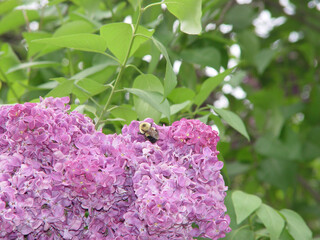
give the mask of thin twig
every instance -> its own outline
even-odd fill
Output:
[[[125,67],[131,67],[135,69],[140,75],[141,75],[145,74],[138,68],[134,65],[133,64],[129,64]]]
[[[134,27],[133,33],[130,42],[129,46],[128,51],[123,62],[124,63],[121,63],[120,69],[116,79],[113,87],[105,105],[100,115],[96,124],[96,128],[98,128],[101,123],[103,123],[103,121],[102,119],[109,106],[111,102],[111,100],[114,94],[118,83],[122,77],[124,71],[126,67],[127,62],[129,58],[130,54],[133,44],[135,36],[136,33],[139,26],[140,21],[142,13],[143,13],[143,9],[140,8],[138,18]]]
[[[236,2],[235,0],[232,0],[228,1],[222,10],[220,14],[219,18],[216,23],[216,29],[220,28],[219,27],[223,22],[226,14],[229,10]]]
[[[164,3],[164,1],[162,1],[160,2],[152,3],[143,8],[142,10],[145,10],[151,7],[160,5]]]
[[[29,19],[27,15],[26,10],[22,9],[24,10],[22,10],[23,14],[26,24],[26,25],[28,32],[31,32],[30,23]]]

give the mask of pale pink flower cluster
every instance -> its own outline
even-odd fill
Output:
[[[227,188],[220,173],[223,163],[218,160],[216,146],[219,137],[211,128],[197,120],[189,120],[183,119],[174,123],[170,126],[156,126],[151,119],[145,119],[159,131],[159,139],[154,145],[138,132],[140,122],[135,121],[123,128],[122,134],[106,135],[96,130],[91,120],[78,112],[69,112],[68,98],[47,98],[38,103],[27,103],[0,107],[0,239],[149,239],[192,239],[197,236],[219,239],[232,229],[229,228],[230,219],[225,213],[224,199]]]

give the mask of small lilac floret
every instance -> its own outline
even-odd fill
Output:
[[[220,173],[223,163],[216,158],[219,153],[216,148],[219,138],[216,132],[198,120],[181,119],[170,126],[157,126],[152,119],[144,119],[151,124],[159,131],[159,140],[153,144],[146,140],[139,132],[139,121],[134,121],[129,125],[123,127],[122,134],[105,135],[100,131],[96,131],[91,119],[77,112],[70,112],[69,98],[40,98],[40,103],[29,103],[0,107],[0,239],[77,239],[191,239],[198,237],[217,239],[224,237],[231,230],[229,226],[230,222],[224,203],[227,188]]]

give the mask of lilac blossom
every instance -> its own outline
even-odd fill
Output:
[[[91,119],[74,111],[70,112],[69,97],[40,99],[40,103],[29,103],[0,107],[0,239],[66,239],[191,239],[195,237],[222,238],[229,230],[230,219],[226,213],[224,202],[227,188],[220,173],[223,163],[218,160],[216,146],[219,138],[216,132],[198,120],[181,119],[170,126],[156,126],[151,119],[144,120],[155,126],[159,133],[159,140],[153,144],[146,140],[139,132],[139,121],[134,121],[122,129],[122,134],[105,135],[100,131],[96,131]]]

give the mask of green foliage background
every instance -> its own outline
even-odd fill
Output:
[[[137,119],[152,117],[157,123],[168,124],[182,118],[198,118],[207,124],[216,125],[220,133],[219,158],[225,162],[223,175],[230,190],[226,200],[233,230],[225,239],[320,239],[320,85],[319,81],[320,41],[320,3],[315,0],[302,1],[296,0],[287,1],[266,0],[246,1],[224,0],[181,0],[177,1],[127,0],[53,0],[48,2],[32,0],[1,0],[0,5],[0,104],[11,104],[29,101],[39,101],[39,96],[70,96],[73,109],[86,114],[94,120],[97,127],[107,133],[120,132],[123,125]]]

